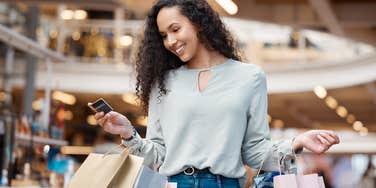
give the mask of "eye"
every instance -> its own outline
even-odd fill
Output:
[[[176,27],[177,28],[173,28],[173,32],[178,32],[180,28]]]

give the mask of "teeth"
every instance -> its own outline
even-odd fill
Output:
[[[176,53],[180,54],[182,51],[184,47],[184,46],[181,47],[176,50]]]

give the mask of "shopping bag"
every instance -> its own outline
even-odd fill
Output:
[[[290,174],[274,176],[273,180],[274,184],[274,188],[284,188],[288,187],[295,188],[325,188],[325,187],[322,176],[318,176],[316,173],[303,175],[298,173],[297,175],[295,174]],[[296,155],[295,158],[296,160]]]
[[[297,183],[299,188],[320,188],[319,185],[319,181],[318,174],[314,174],[316,173],[312,174],[302,175],[297,175],[296,177]]]
[[[142,169],[141,169],[135,184],[133,188],[166,188],[168,182],[167,177],[162,175],[155,172],[149,168],[144,166],[142,166]]]
[[[84,162],[77,171],[68,185],[68,188],[81,188],[85,187],[106,188],[131,188],[134,186],[143,163],[143,158],[137,157],[138,156],[129,155],[129,149],[125,149],[119,154],[102,154],[90,153]]]
[[[287,175],[282,175],[274,176],[273,180],[274,184],[274,188],[300,188],[297,183],[296,176],[295,174],[285,174]]]
[[[325,185],[324,180],[322,176],[319,176],[318,179],[319,183],[319,187],[321,188],[325,188]]]
[[[322,176],[318,176],[318,174],[297,175],[294,174],[289,174],[285,175],[281,175],[275,176],[273,180],[274,184],[274,188],[284,188],[288,187],[295,188],[325,188],[325,185]]]

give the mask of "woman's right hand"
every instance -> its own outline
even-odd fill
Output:
[[[110,112],[104,115],[104,112],[101,112],[95,113],[94,117],[99,125],[107,132],[112,134],[119,135],[124,138],[130,138],[132,134],[133,129],[130,121],[123,115],[117,112],[113,111]],[[90,106],[91,104],[92,103],[87,104]]]

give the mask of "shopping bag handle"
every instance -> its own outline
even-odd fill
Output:
[[[271,151],[273,147],[273,144],[270,149],[267,151],[266,155],[263,159],[261,163],[261,165],[258,170],[256,177],[258,177],[260,174],[262,168],[269,152],[271,152]],[[279,164],[279,171],[281,175],[281,168]],[[278,160],[278,165],[279,163],[279,158]]]
[[[103,155],[103,158],[108,155],[112,153],[113,151],[119,148],[124,148],[122,152],[121,151],[121,155],[125,155],[123,154],[128,155],[129,153],[129,149],[124,146],[123,144],[118,144],[120,145],[117,145],[113,147]]]
[[[280,152],[278,152],[278,162],[279,174],[282,175],[281,162],[282,161],[284,161],[286,156],[287,155],[281,156],[280,155],[279,156]],[[267,157],[268,156],[265,156],[261,163],[261,165],[259,169],[258,170],[256,177],[258,177],[259,176],[264,163]],[[292,145],[291,148],[294,159],[297,159],[297,156],[295,152],[292,148]],[[267,154],[272,150],[273,146],[273,144],[270,149],[267,152]],[[292,139],[295,140],[295,138]]]

